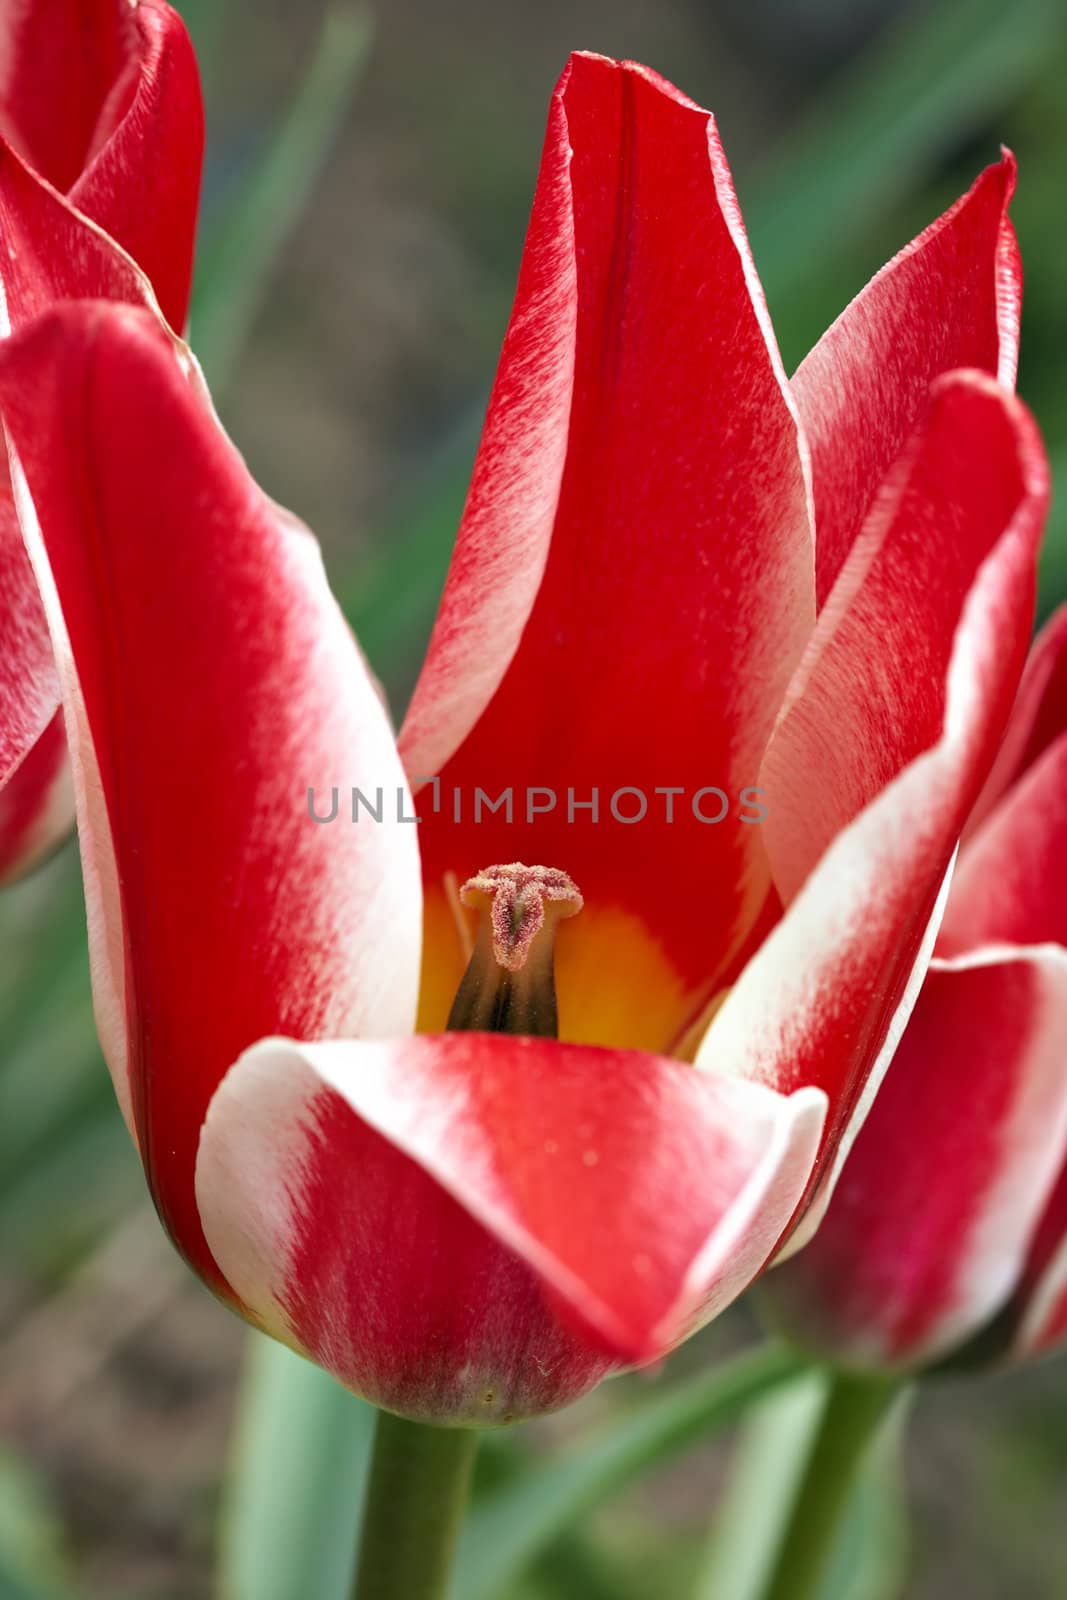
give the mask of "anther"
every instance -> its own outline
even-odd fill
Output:
[[[465,882],[458,894],[461,904],[482,914],[471,957],[451,1010],[447,1026],[452,1031],[490,1031],[558,1037],[558,1018],[554,979],[554,945],[558,922],[582,910],[582,897],[572,879],[560,869],[512,863],[488,867]]]

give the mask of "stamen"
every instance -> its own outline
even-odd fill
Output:
[[[582,909],[582,896],[570,876],[559,869],[511,863],[485,869],[467,881],[460,890],[460,901],[465,906],[480,910],[489,907],[493,938],[493,952],[497,963],[513,972],[521,970],[528,958],[533,941],[545,922],[545,901],[550,902],[556,918],[572,916]]]
[[[451,1030],[497,1031],[557,1037],[558,1026],[553,959],[557,923],[582,909],[582,897],[572,879],[560,869],[512,863],[488,867],[467,881],[458,892],[461,904],[482,913],[476,944],[446,1025]]]

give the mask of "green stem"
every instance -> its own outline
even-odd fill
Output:
[[[494,1600],[517,1585],[526,1567],[564,1536],[590,1517],[605,1501],[640,1479],[642,1475],[734,1421],[751,1403],[804,1372],[804,1359],[778,1342],[770,1342],[678,1382],[649,1387],[650,1392],[614,1422],[582,1436],[567,1450],[526,1468],[517,1479],[481,1496],[464,1526],[457,1558],[455,1592],[457,1600]]]
[[[898,1378],[838,1373],[830,1379],[828,1392],[795,1494],[789,1506],[769,1577],[761,1591],[759,1600],[817,1600],[859,1472],[883,1424],[904,1389]]]
[[[433,1427],[406,1421],[382,1410],[377,1419],[354,1600],[445,1600],[457,1535],[464,1512],[478,1436],[473,1430]]]

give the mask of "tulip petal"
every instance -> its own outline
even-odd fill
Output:
[[[697,1062],[713,1070],[757,1078],[784,1093],[806,1082],[822,1086],[831,1100],[821,1177],[822,1205],[907,1020],[940,918],[939,901],[965,818],[992,763],[1021,674],[1033,609],[1036,550],[1047,502],[1047,469],[1037,432],[1021,404],[984,375],[964,372],[938,382],[925,428],[910,449],[856,546],[794,683],[763,770],[769,817],[762,830],[787,913],[743,972],[704,1040]],[[794,1245],[810,1234],[820,1210],[812,1205]]]
[[[927,1364],[975,1334],[1002,1306],[1018,1283],[1030,1237],[1058,1174],[1067,1130],[1067,1083],[1063,1071],[1063,1041],[1067,1034],[1067,952],[1051,947],[1027,951],[1004,947],[933,965],[887,1076],[860,1133],[814,1241],[767,1280],[765,1293],[791,1334],[825,1354],[879,1366]]]
[[[1013,783],[1034,764],[1051,743],[1067,730],[1067,604],[1057,610],[1040,631],[1031,648],[1006,733],[990,775],[970,815],[965,839],[972,838]]]
[[[356,1390],[406,1413],[464,1421],[528,1413],[571,1399],[613,1366],[656,1359],[755,1277],[805,1184],[825,1108],[822,1095],[806,1091],[788,1100],[753,1085],[710,1079],[667,1059],[520,1037],[462,1033],[397,1040],[310,1044],[268,1039],[244,1054],[219,1087],[205,1124],[197,1170],[197,1195],[210,1248],[244,1303],[269,1331],[302,1349]]]
[[[181,17],[161,0],[38,0],[4,7],[0,21],[0,131],[44,180],[111,235],[148,273],[169,323],[182,330],[188,305],[204,136],[198,69]]]
[[[212,414],[189,357],[148,313],[114,305],[67,303],[0,347],[0,399],[11,445],[17,503],[52,631],[72,749],[99,1029],[118,1094],[136,1135],[158,1208],[176,1241],[203,1274],[217,1280],[200,1229],[193,1191],[194,1154],[207,1104],[231,1060],[265,1030],[316,1036],[410,1027],[417,983],[420,890],[414,827],[315,823],[307,797],[354,783],[406,792],[386,713],[326,583],[315,540],[259,491]]]
[[[58,708],[41,733],[28,749],[23,759],[0,788],[0,886],[7,884],[35,866],[69,833],[74,817],[74,800],[63,713]]]
[[[25,553],[12,501],[6,467],[0,462],[0,797],[57,712],[59,695],[48,634],[31,569]],[[0,844],[0,861],[17,857],[13,844],[10,852]],[[5,795],[0,804],[9,805]]]
[[[1013,387],[1017,360],[1022,282],[1018,253],[1007,210],[1015,185],[1015,160],[1007,151],[1001,162],[984,170],[970,191],[888,263],[855,298],[805,359],[792,382],[811,451],[814,483],[818,604],[823,605],[856,537],[880,483],[921,416],[931,382],[945,372],[964,367],[985,370]]]
[[[563,76],[553,106],[518,296],[441,612],[400,743],[410,773],[440,775],[444,802],[420,830],[428,886],[500,861],[545,862],[568,870],[584,893],[581,977],[560,960],[561,1027],[574,1037],[663,1048],[723,975],[752,925],[768,888],[759,829],[739,821],[740,790],[753,784],[774,717],[814,620],[813,561],[804,448],[713,119],[645,68],[579,54]],[[475,789],[492,798],[511,789],[517,814],[470,815]],[[646,1039],[640,1024],[672,989],[672,1008]],[[631,962],[620,949],[645,930],[650,947]],[[632,832],[610,809],[620,789],[619,811],[632,822],[644,801],[648,815]],[[609,1021],[618,988],[632,990],[631,1009]],[[457,826],[448,791],[459,789],[468,804]],[[443,994],[458,981],[458,946]]]
[[[9,880],[27,869],[69,830],[73,817],[59,708],[60,693],[46,621],[12,501],[6,464],[0,463],[0,881]],[[148,279],[116,245],[28,169],[12,149],[0,141],[0,333],[19,330],[57,300],[85,297],[111,299],[156,308]]]
[[[1016,1356],[1033,1356],[1062,1345],[1067,1337],[1067,1164],[1061,1166],[1056,1184],[1032,1239],[1022,1282],[1015,1301],[1021,1312],[1014,1330],[1013,1345]]]
[[[1049,942],[1067,946],[1067,736],[1066,731],[1039,756],[970,839],[961,856],[939,944],[939,953],[952,956],[986,943],[1039,944]]]
[[[503,679],[528,619],[545,568],[566,460],[573,387],[577,304],[573,208],[566,115],[558,91],[552,101],[544,151],[515,298],[446,583],[429,646],[400,734],[400,748],[415,783],[437,774],[471,730]]]
[[[776,886],[788,905],[832,840],[923,751],[931,750],[946,733],[965,746],[984,783],[1007,722],[1027,652],[1034,599],[1034,557],[1048,498],[1048,471],[1040,438],[1026,409],[993,381],[974,372],[952,374],[935,384],[926,418],[892,472],[852,553],[830,607],[825,609],[789,692],[761,772],[769,815],[763,830]],[[993,625],[1004,631],[994,642]]]

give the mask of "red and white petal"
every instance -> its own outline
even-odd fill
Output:
[[[4,464],[0,461],[0,797],[57,713],[59,696],[50,643],[33,575],[23,545]],[[8,850],[0,845],[0,858],[8,857]],[[21,816],[25,810],[21,803],[15,806]],[[10,800],[3,798],[0,804],[7,806]]]
[[[150,314],[98,302],[61,306],[0,348],[0,399],[10,442],[18,506],[52,631],[72,750],[99,1028],[120,1099],[130,1115],[158,1208],[176,1241],[205,1277],[218,1281],[200,1230],[192,1186],[199,1129],[215,1087],[234,1058],[265,1030],[317,1037],[405,1029],[412,1024],[418,971],[420,900],[414,827],[312,821],[308,790],[327,816],[330,788],[407,793],[386,714],[327,584],[315,540],[260,492],[215,419],[189,359]]]
[[[34,868],[68,835],[74,818],[74,798],[71,771],[62,711],[57,709],[21,762],[0,787],[0,887]]]
[[[0,22],[0,131],[42,178],[112,236],[147,272],[169,323],[179,331],[184,325],[188,303],[204,141],[203,116],[196,60],[181,17],[161,0],[38,0],[5,7]]]
[[[855,298],[805,359],[792,381],[812,456],[815,502],[818,603],[825,603],[880,484],[922,414],[931,382],[946,371],[966,367],[984,370],[1012,388],[1017,360],[1022,283],[1017,247],[1007,211],[1015,183],[1015,160],[1007,151],[1001,162],[984,170],[970,191],[886,265]]]
[[[762,830],[776,886],[788,906],[831,842],[920,755],[946,736],[967,750],[967,804],[977,798],[1003,735],[1025,661],[1033,612],[1036,549],[1048,500],[1048,468],[1039,434],[1022,404],[982,373],[960,372],[937,381],[925,417],[883,488],[791,684],[760,774],[768,815]]]
[[[147,274],[94,219],[78,211],[64,197],[42,181],[15,151],[0,141],[0,279],[5,317],[0,332],[16,331],[57,301],[69,299],[112,299],[158,310],[157,298]]]
[[[1013,1340],[1013,1353],[1019,1357],[1039,1355],[1061,1346],[1067,1338],[1067,1163],[1066,1159],[1061,1165],[1057,1181],[1031,1242],[1024,1274],[1015,1302],[1020,1311]]]
[[[88,29],[81,4],[78,17],[60,17],[55,6],[9,7],[0,21],[3,125],[16,144],[62,186],[79,172],[119,60],[126,35],[185,36],[179,20],[152,0],[137,13],[108,1]],[[57,779],[62,762],[57,746],[59,691],[45,619],[17,523],[5,465],[0,474],[0,783],[12,786],[0,801],[3,835],[0,845],[0,874],[12,875],[24,869],[68,828],[73,816],[62,815],[64,784]],[[158,308],[148,277],[96,222],[79,212],[12,147],[0,141],[0,334],[17,331],[59,299],[102,298]],[[151,90],[145,88],[161,122],[143,152],[145,162],[162,132],[168,109]],[[140,188],[134,202],[142,225],[150,209]],[[181,48],[174,42],[153,49],[162,61]],[[123,181],[132,182],[138,168],[135,162]],[[156,159],[176,157],[170,145]],[[159,187],[149,173],[153,195],[159,199]],[[168,212],[168,232],[179,219]],[[191,250],[193,215],[189,215],[188,230]]]
[[[815,1239],[768,1279],[765,1292],[788,1331],[818,1352],[878,1366],[926,1364],[966,1341],[992,1318],[1014,1291],[1022,1273],[1029,1240],[1060,1169],[1067,1140],[1067,1078],[1063,1071],[1063,1042],[1067,1035],[1067,952],[1051,947],[1024,951],[1006,947],[934,964],[875,1103],[856,1141]]]
[[[939,923],[938,903],[966,815],[990,767],[1008,716],[1024,660],[1033,606],[1036,550],[1047,502],[1047,470],[1037,432],[1021,404],[981,374],[959,374],[938,382],[928,420],[852,554],[830,606],[825,609],[772,742],[763,778],[768,815],[762,830],[787,913],[745,969],[711,1026],[697,1059],[711,1069],[754,1078],[784,1092],[807,1082],[825,1089],[831,1104],[820,1171],[822,1206],[907,1019]],[[793,1246],[809,1236],[821,1210],[811,1205]]]
[[[739,791],[753,783],[784,690],[814,621],[813,559],[804,450],[717,132],[709,115],[643,67],[577,54],[555,94],[519,293],[443,606],[400,744],[411,774],[440,773],[446,802],[419,830],[428,884],[517,858],[563,866],[583,891],[584,1007],[598,1013],[600,1042],[634,1042],[633,1034],[607,1027],[622,929],[647,929],[668,962],[679,1002],[657,1038],[662,1049],[742,943],[764,899],[768,880],[757,828],[737,825]],[[456,822],[446,795],[514,789],[519,814]],[[624,810],[649,802],[640,850],[622,844],[608,802],[622,788]],[[709,784],[727,794],[732,820],[719,828],[693,817],[688,801],[700,789],[711,821],[720,803]],[[528,822],[522,797],[547,787],[555,804]],[[672,824],[655,825],[666,812],[665,785],[684,795]],[[569,973],[560,968],[561,1015],[571,1010]],[[595,789],[604,816],[595,824],[588,806]]]
[[[515,653],[542,579],[556,514],[567,451],[573,387],[577,309],[573,206],[566,116],[558,89],[551,104],[547,133],[511,318],[507,329],[464,510],[430,643],[400,734],[400,745],[413,785],[439,773],[493,697]]]
[[[0,882],[25,871],[68,831],[73,820],[72,798],[66,776],[59,686],[45,617],[12,502],[6,463],[0,466]],[[56,301],[78,297],[107,298],[156,307],[149,280],[106,236],[36,177],[10,148],[0,142],[0,334],[18,330]]]
[[[969,840],[961,855],[938,946],[939,953],[952,956],[991,942],[1026,944],[1056,943],[1067,947],[1067,735],[1064,731],[1024,773]]]
[[[1031,648],[1006,733],[990,775],[968,820],[964,844],[973,837],[1014,782],[1034,764],[1052,742],[1067,732],[1067,604],[1057,610],[1040,631]]]
[[[573,1398],[614,1366],[655,1360],[755,1277],[806,1182],[826,1105],[814,1090],[786,1099],[756,1086],[713,1079],[664,1058],[515,1037],[466,1033],[395,1040],[300,1045],[281,1039],[263,1041],[240,1058],[219,1087],[205,1123],[197,1169],[197,1198],[210,1248],[245,1305],[269,1332],[303,1350],[353,1388],[391,1409],[440,1420],[493,1421],[547,1409]]]

